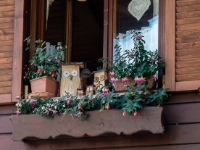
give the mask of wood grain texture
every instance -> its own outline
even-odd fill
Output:
[[[195,5],[200,4],[200,1],[198,0],[186,0],[184,1],[176,1],[176,6],[180,7],[183,6]]]
[[[13,66],[12,87],[12,102],[14,102],[16,101],[15,96],[21,94],[22,82],[22,59],[23,41],[23,23],[24,5],[24,1],[22,0],[17,0],[19,1],[15,1],[15,10],[14,27],[14,45],[13,52]]]
[[[0,6],[9,6],[12,5],[10,6],[14,5],[15,1],[16,0],[9,0],[3,1],[5,0],[1,1],[0,2]]]
[[[0,10],[6,12],[6,11],[10,12],[8,11],[13,11],[15,9],[14,6],[15,5],[6,5],[8,6],[4,5],[2,6],[1,4],[0,6]]]
[[[0,94],[11,94],[12,92],[12,87],[11,86],[9,87],[0,87]]]
[[[12,57],[13,53],[12,55],[12,52],[0,52],[0,58]]]
[[[12,28],[8,28],[10,29],[0,29],[0,35],[14,35],[14,29]]]
[[[1,82],[0,83],[0,87],[7,87],[12,85],[12,82],[10,81],[3,81]]]
[[[182,56],[187,56],[193,54],[199,55],[200,54],[200,50],[197,48],[193,48],[195,49],[186,49],[176,50],[176,55],[177,57]]]
[[[196,91],[200,86],[199,87],[200,83],[200,80],[194,80],[192,81],[188,81],[176,82],[176,90],[179,91]]]
[[[0,134],[11,133],[12,131],[12,124],[11,124],[9,116],[0,116]]]
[[[13,132],[12,139],[16,141],[22,140],[28,137],[35,137],[41,139],[47,139],[50,137],[55,138],[61,135],[66,135],[74,137],[82,137],[85,135],[92,137],[107,133],[114,133],[118,135],[122,134],[126,135],[130,135],[137,132],[142,131],[148,131],[155,134],[163,133],[164,129],[161,121],[161,117],[163,108],[161,107],[146,107],[138,111],[138,115],[135,117],[131,115],[122,116],[122,110],[114,110],[104,111],[100,112],[99,110],[95,111],[88,111],[89,116],[86,121],[81,121],[80,119],[73,117],[68,113],[67,115],[63,116],[57,116],[52,119],[44,118],[38,115],[29,115],[11,116],[11,121],[14,129]],[[40,134],[42,130],[43,134]]]
[[[199,17],[200,15],[200,11],[193,11],[189,12],[186,12],[176,13],[176,19],[183,19],[186,18],[184,19],[194,17]]]
[[[175,91],[175,1],[171,1],[167,0],[165,2],[165,10],[164,21],[165,29],[163,35],[164,35],[162,43],[166,43],[164,45],[164,50],[165,70],[165,86],[167,89],[168,87],[170,91]],[[169,9],[170,7],[170,11],[168,11]]]
[[[13,17],[14,15],[14,11],[11,11],[7,12],[0,12],[0,18]]]
[[[186,6],[180,7],[176,7],[176,12],[179,12],[177,13],[182,12],[194,11],[199,10],[200,6],[200,4],[196,3],[198,4]]]

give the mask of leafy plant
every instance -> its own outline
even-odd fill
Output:
[[[25,73],[24,80],[28,79],[29,80],[40,77],[44,76],[48,76],[52,78],[56,78],[58,74],[59,63],[63,62],[62,61],[62,57],[64,54],[66,47],[61,45],[63,44],[60,42],[58,42],[53,53],[49,54],[47,53],[46,48],[46,42],[42,40],[36,40],[34,45],[31,47],[35,49],[35,53],[33,55],[31,60],[29,60],[30,64],[30,68],[26,66],[25,69],[26,70]],[[24,40],[25,42],[26,40],[27,46],[26,50],[28,50],[31,48],[30,45],[30,37],[29,37]]]

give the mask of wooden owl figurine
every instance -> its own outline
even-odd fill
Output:
[[[84,94],[84,93],[83,89],[77,89],[77,93],[78,99],[81,99]]]
[[[108,79],[107,72],[106,70],[102,70],[93,72],[94,74],[94,83],[93,84],[97,87],[101,87],[105,86],[105,81]]]
[[[94,85],[88,85],[86,88],[86,95],[91,96],[89,95],[94,94],[95,89]]]
[[[62,67],[62,74],[60,86],[60,96],[62,96],[66,92],[73,95],[77,95],[77,89],[82,89],[80,74],[80,67],[83,68],[83,65],[77,64],[63,64]]]

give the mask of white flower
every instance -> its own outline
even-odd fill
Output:
[[[17,102],[16,104],[17,108],[19,105]]]
[[[56,111],[57,107],[57,106],[54,107]]]
[[[62,106],[65,107],[65,105]]]

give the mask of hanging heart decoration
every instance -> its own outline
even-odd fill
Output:
[[[149,8],[150,4],[151,6],[151,1],[149,0],[133,0],[129,3],[128,7],[128,11],[139,21],[144,14]]]

